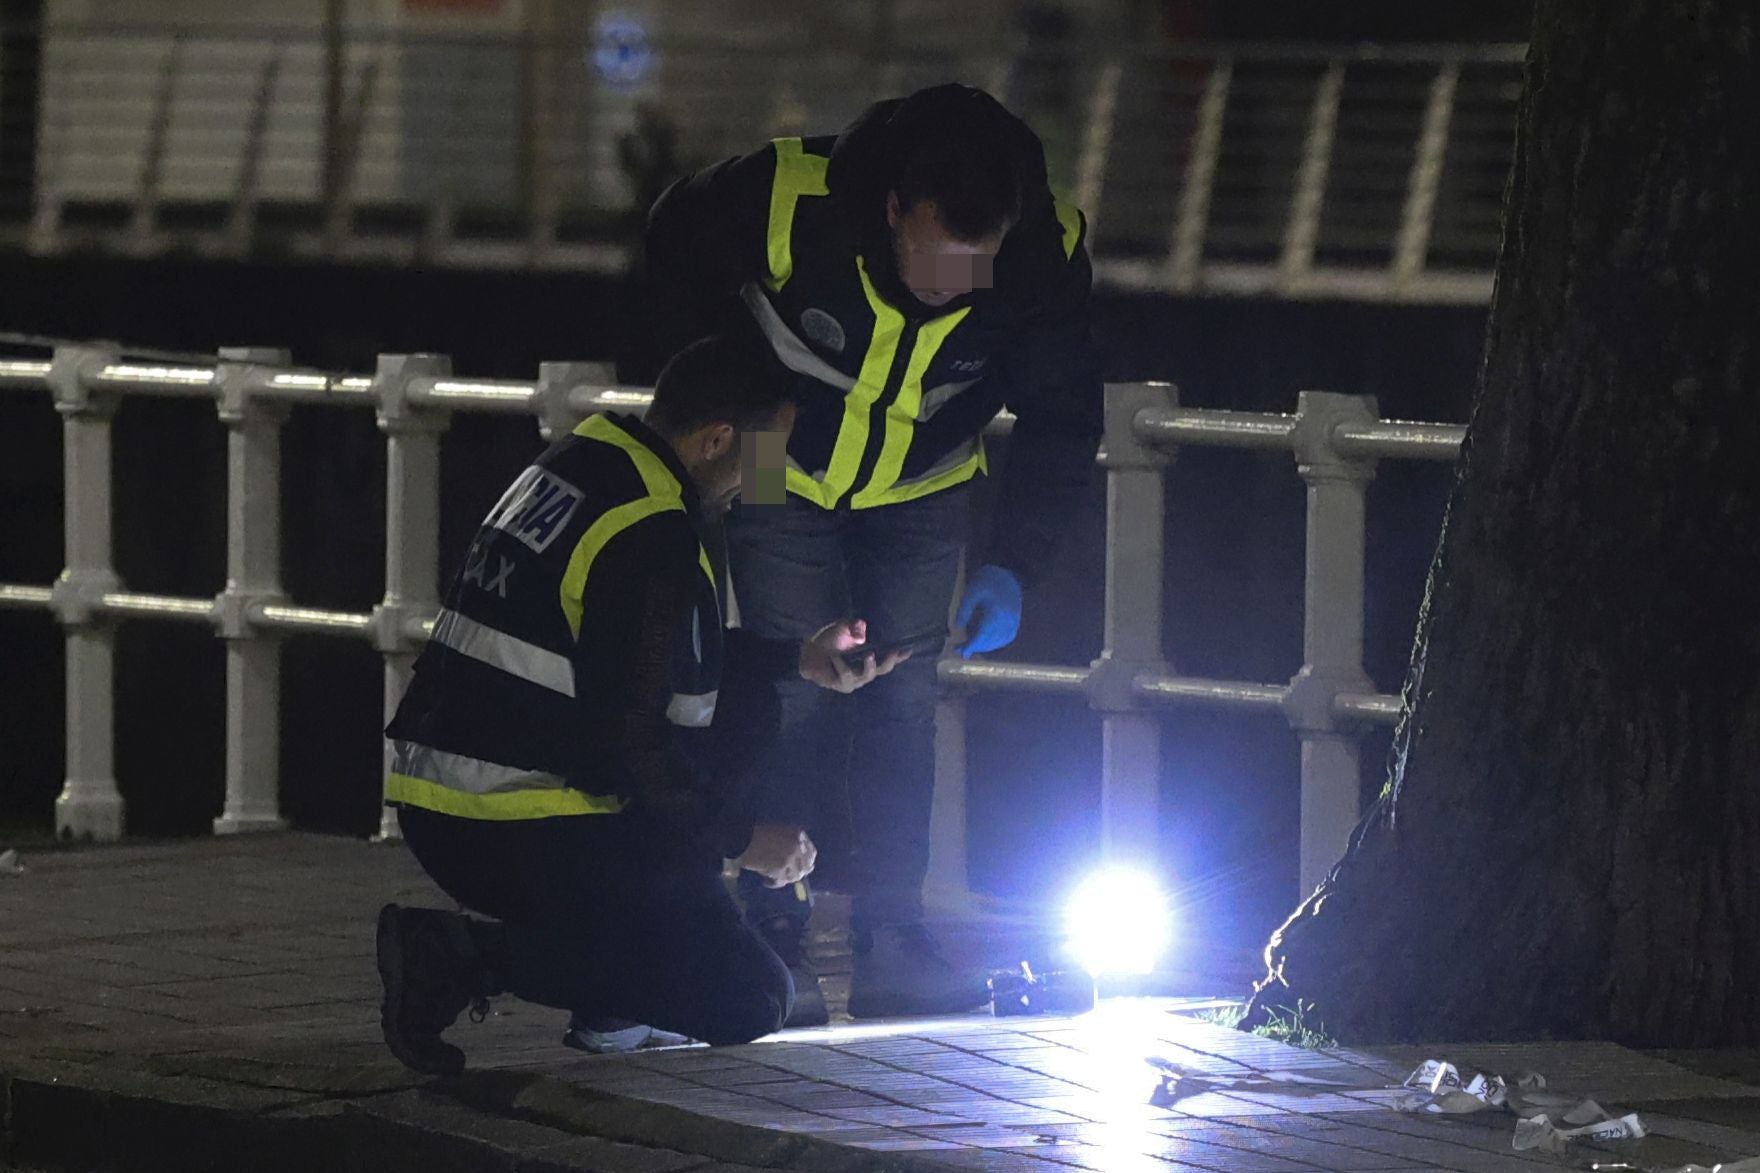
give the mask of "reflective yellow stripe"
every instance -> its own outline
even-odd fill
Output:
[[[587,529],[572,552],[560,584],[560,603],[572,636],[578,639],[582,620],[584,587],[593,563],[609,541],[629,527],[657,513],[673,510],[683,511],[682,500],[645,497],[607,511]]]
[[[632,459],[648,493],[656,497],[678,497],[677,505],[682,509],[682,486],[660,458],[641,443],[603,416],[591,416],[575,429],[576,434],[610,443],[624,450]],[[714,573],[706,550],[699,544],[699,564],[712,587],[716,586]]]
[[[1055,199],[1054,204],[1056,216],[1062,228],[1062,244],[1067,259],[1071,258],[1080,239],[1083,226],[1083,215],[1077,207],[1060,199]]]
[[[573,430],[576,435],[605,442],[622,449],[631,459],[649,495],[682,497],[682,485],[659,457],[638,440],[619,427],[606,415],[593,415],[584,420]]]
[[[605,416],[595,414],[576,427],[574,434],[616,446],[630,457],[647,491],[647,496],[610,509],[591,524],[574,547],[559,586],[560,604],[572,635],[578,640],[582,618],[584,586],[594,561],[606,545],[620,532],[659,512],[684,509],[681,484],[659,457]]]
[[[801,470],[791,466],[785,470],[785,484],[788,492],[808,500],[826,509],[832,509],[836,503],[836,494],[830,491],[820,482]]]
[[[792,275],[792,228],[798,201],[803,196],[824,196],[828,194],[826,175],[828,158],[804,153],[800,138],[773,139],[777,162],[772,187],[768,223],[767,258],[769,270],[768,287],[780,291]]]
[[[851,500],[852,508],[865,508],[882,503],[885,494],[898,480],[914,435],[923,397],[923,377],[929,364],[951,333],[971,313],[968,306],[924,324],[919,330],[914,348],[910,356],[899,395],[887,412],[882,450],[869,481]]]
[[[624,809],[624,802],[615,796],[588,795],[572,789],[538,789],[479,794],[453,789],[430,780],[397,773],[390,773],[385,788],[385,799],[457,817],[497,821],[523,820],[569,815],[614,814]]]
[[[977,449],[971,457],[950,469],[935,476],[901,485],[897,485],[875,495],[870,504],[875,506],[901,503],[924,497],[967,481],[987,471],[987,456],[981,438]]]
[[[790,468],[786,480],[788,488],[828,508],[854,485],[870,435],[869,412],[884,390],[905,325],[904,316],[886,303],[876,292],[866,272],[865,263],[858,256],[857,267],[864,292],[874,317],[873,334],[854,388],[846,394],[844,413],[828,468],[821,483]]]

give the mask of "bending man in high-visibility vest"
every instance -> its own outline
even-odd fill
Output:
[[[747,1042],[782,1026],[794,996],[786,964],[746,925],[720,881],[723,860],[734,858],[762,884],[794,885],[812,871],[816,849],[799,825],[753,824],[738,750],[759,743],[774,720],[774,678],[790,675],[827,689],[852,690],[891,670],[897,661],[839,655],[863,641],[862,623],[836,622],[806,641],[769,642],[724,632],[709,530],[744,482],[764,487],[766,450],[777,474],[795,410],[761,348],[716,337],[685,348],[662,372],[646,420],[614,413],[592,416],[544,453],[511,484],[476,534],[388,731],[395,755],[386,790],[413,856],[451,898],[489,921],[449,912],[386,906],[379,916],[377,956],[384,987],[381,1026],[390,1049],[411,1068],[437,1074],[460,1070],[464,1053],[440,1037],[462,1010],[501,992],[575,1013],[564,1041],[590,1050],[633,1049],[657,1029],[715,1043]]]
[[[696,334],[724,321],[756,322],[788,373],[799,415],[788,449],[787,509],[735,509],[729,520],[729,557],[741,624],[761,636],[801,638],[841,614],[866,615],[876,647],[912,647],[915,658],[847,703],[796,684],[783,685],[783,731],[765,771],[764,817],[807,825],[827,784],[828,763],[849,763],[847,808],[829,814],[851,824],[854,970],[848,1011],[855,1016],[956,1012],[985,1000],[984,973],[950,966],[921,924],[932,790],[936,655],[943,645],[967,532],[971,482],[987,468],[981,431],[1005,406],[1015,415],[991,533],[956,610],[966,656],[1010,644],[1020,621],[1023,590],[1044,574],[1090,479],[1101,428],[1102,384],[1088,319],[1090,276],[1083,215],[1049,191],[1041,143],[1029,128],[981,90],[949,84],[874,105],[839,135],[781,139],[676,183],[651,210],[645,250],[654,311],[664,338]],[[809,899],[745,882],[746,913],[795,971],[797,1026],[826,1019],[805,943]]]

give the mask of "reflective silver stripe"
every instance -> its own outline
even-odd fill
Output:
[[[668,704],[667,717],[672,724],[692,728],[705,728],[712,724],[718,700],[718,690],[703,694],[674,694]]]
[[[941,384],[924,392],[917,418],[920,423],[929,419],[956,395],[966,390],[981,380],[975,378],[961,382]]]
[[[448,609],[442,611],[436,619],[431,638],[452,650],[519,678],[569,697],[575,696],[573,665],[566,656],[519,639]]]
[[[742,287],[741,296],[771,345],[774,352],[783,365],[799,374],[818,380],[847,393],[855,387],[856,379],[837,370],[809,348],[782,320],[757,283],[749,282]]]
[[[392,772],[426,780],[460,791],[477,794],[503,793],[530,790],[562,789],[565,785],[564,779],[558,775],[503,765],[406,741],[393,741],[394,758]]]
[[[900,478],[893,487],[902,487],[925,481],[949,471],[971,458],[982,443],[982,437],[973,437],[972,439],[957,447],[926,471],[910,478]]]

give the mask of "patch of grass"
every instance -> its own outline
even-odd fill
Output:
[[[1323,1023],[1308,1021],[1307,1016],[1316,1008],[1313,1003],[1299,999],[1294,1007],[1272,1007],[1267,1012],[1267,1021],[1251,1029],[1249,1033],[1283,1043],[1309,1049],[1337,1048],[1338,1040],[1326,1033]]]
[[[1239,1026],[1246,1013],[1246,1005],[1242,1003],[1233,1005],[1207,1008],[1196,1012],[1193,1017],[1201,1021],[1228,1029],[1234,1029]]]

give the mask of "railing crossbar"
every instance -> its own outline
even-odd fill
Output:
[[[58,831],[106,838],[121,834],[121,800],[111,773],[113,619],[209,623],[227,644],[227,806],[216,832],[279,827],[277,637],[302,633],[367,640],[386,657],[386,713],[395,707],[438,611],[440,433],[457,413],[525,414],[549,437],[596,410],[645,410],[651,389],[616,384],[603,364],[545,363],[536,381],[457,378],[443,356],[384,356],[371,377],[291,367],[284,351],[226,350],[214,364],[132,361],[104,347],[62,347],[51,361],[0,360],[0,389],[50,391],[67,432],[67,570],[53,586],[0,583],[0,609],[47,609],[66,629],[69,652],[69,775],[56,811]],[[1108,852],[1138,854],[1154,850],[1160,768],[1159,713],[1191,707],[1281,714],[1302,741],[1302,882],[1311,883],[1335,860],[1356,818],[1358,741],[1366,727],[1397,722],[1402,698],[1376,692],[1361,668],[1365,490],[1379,459],[1452,460],[1465,440],[1461,426],[1378,419],[1372,399],[1304,391],[1294,414],[1184,408],[1168,384],[1110,385],[1102,463],[1109,478],[1106,647],[1093,665],[1079,666],[942,658],[937,671],[949,694],[941,712],[949,730],[963,729],[962,698],[975,689],[1081,697],[1103,718],[1103,827]],[[1289,452],[1309,489],[1303,668],[1286,684],[1194,677],[1176,673],[1162,655],[1163,499],[1167,464],[1185,445]],[[212,599],[131,592],[119,582],[110,562],[110,418],[118,403],[128,396],[209,398],[228,429],[228,579]],[[372,407],[388,440],[386,594],[368,614],[300,605],[282,596],[279,561],[280,429],[290,405]],[[942,770],[962,769],[963,753],[949,749]],[[1005,435],[1014,420],[1004,415],[988,431]],[[950,827],[963,828],[963,810],[945,814]],[[950,793],[963,794],[963,777],[946,779]]]

